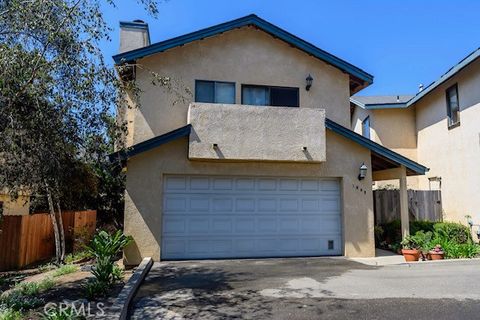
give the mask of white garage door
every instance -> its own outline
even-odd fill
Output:
[[[163,259],[237,258],[244,257],[275,257],[337,255],[342,255],[340,190],[338,180],[329,179],[245,177],[203,176],[166,176],[164,183],[164,202],[162,248],[161,255]]]

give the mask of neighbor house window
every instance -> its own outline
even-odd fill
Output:
[[[366,117],[362,122],[362,135],[365,137],[369,139],[371,138],[370,133],[370,117]]]
[[[451,127],[456,126],[460,124],[460,112],[459,105],[458,88],[457,83],[446,90],[446,95],[448,122],[449,127]]]
[[[299,88],[285,87],[264,86],[250,85],[242,85],[242,104],[252,105],[269,106],[299,107]]]
[[[235,83],[229,82],[212,81],[196,80],[195,87],[195,101],[198,102],[216,103],[220,103],[235,104]]]

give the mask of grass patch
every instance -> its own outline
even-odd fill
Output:
[[[15,310],[11,308],[6,308],[0,307],[0,320],[18,320],[23,319],[23,315],[21,311]]]
[[[65,264],[67,265],[63,265],[54,271],[53,275],[54,277],[58,277],[64,275],[70,274],[75,272],[79,270],[78,266],[70,264]]]
[[[68,254],[65,258],[65,263],[70,264],[74,263],[74,262],[82,260],[87,259],[93,258],[92,254],[87,251],[81,251],[70,254]]]
[[[38,282],[23,282],[16,284],[13,290],[15,291],[19,291],[22,295],[28,296],[32,296],[36,295],[51,288],[55,285],[55,281],[51,278],[48,277]]]
[[[51,263],[47,263],[47,264],[40,265],[38,268],[38,271],[41,273],[48,272],[48,271],[56,269],[56,268],[55,264]]]

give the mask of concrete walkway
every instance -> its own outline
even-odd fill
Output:
[[[376,257],[368,258],[350,258],[350,260],[367,265],[374,266],[380,266],[397,265],[406,264],[404,257],[401,255],[396,254],[390,251],[379,249],[375,249]]]

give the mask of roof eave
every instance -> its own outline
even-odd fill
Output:
[[[433,82],[411,99],[407,103],[407,108],[416,103],[432,91],[434,90],[442,84],[450,79],[473,62],[480,57],[480,48],[478,48],[449,70],[438,79]]]
[[[366,87],[373,82],[373,76],[349,63],[327,52],[264,20],[255,15],[249,15],[244,17],[190,33],[164,41],[149,45],[149,46],[118,54],[113,56],[113,58],[116,64],[132,61],[179,46],[198,40],[209,37],[228,31],[250,25],[257,27],[270,34],[317,58],[322,60],[363,81]]]

